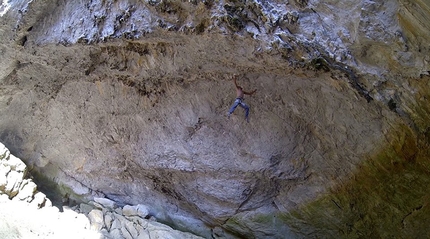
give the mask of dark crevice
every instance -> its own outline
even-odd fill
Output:
[[[37,186],[37,190],[41,192],[51,201],[53,206],[57,207],[61,212],[62,210],[63,204],[63,200],[64,198],[61,192],[59,185],[52,180],[47,177],[42,173],[41,173],[33,168],[29,168],[29,175],[30,173],[32,179],[35,183]]]
[[[407,218],[408,217],[417,211],[421,210],[423,207],[423,205],[421,205],[415,208],[410,212],[404,216],[401,222],[402,226],[402,228],[405,228],[405,221]]]
[[[368,91],[359,81],[359,78],[353,70],[345,64],[338,62],[336,62],[328,57],[327,57],[322,56],[315,59],[310,64],[314,64],[316,69],[319,70],[329,71],[329,69],[332,69],[340,71],[346,74],[347,77],[351,86],[359,93],[359,95],[366,99],[367,103],[373,100]]]
[[[20,39],[17,41],[17,44],[21,46],[24,46],[26,43],[28,39],[26,35],[24,36]]]
[[[393,99],[390,99],[388,103],[387,104],[390,110],[396,112],[397,105],[394,101]]]
[[[343,210],[341,206],[333,199],[330,200],[341,210]]]

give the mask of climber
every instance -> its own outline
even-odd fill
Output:
[[[237,75],[235,75],[233,79],[234,79],[234,83],[236,87],[236,91],[237,97],[234,102],[234,103],[231,107],[228,113],[228,118],[232,114],[238,105],[240,105],[245,111],[245,118],[248,123],[249,121],[249,117],[248,119],[249,111],[249,106],[243,102],[244,98],[244,95],[252,95],[257,91],[256,89],[251,92],[248,92],[244,91],[242,87],[237,85]]]

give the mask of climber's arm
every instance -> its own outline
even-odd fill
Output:
[[[240,87],[238,86],[237,81],[237,76],[235,75],[233,79],[234,79],[234,82],[236,89]]]
[[[252,92],[248,92],[244,91],[243,93],[247,95],[254,95],[252,94],[256,93],[257,89],[253,90]]]

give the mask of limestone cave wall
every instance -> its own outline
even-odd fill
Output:
[[[34,176],[53,182],[72,200],[83,201],[98,197],[105,197],[119,204],[146,204],[154,217],[175,227],[209,238],[317,238],[379,236],[383,238],[426,234],[429,170],[428,162],[430,109],[428,105],[429,89],[429,4],[425,1],[316,1],[213,1],[122,1],[3,1],[0,12],[0,141],[28,164]],[[251,109],[249,123],[244,120],[244,111],[239,107],[229,119],[226,113],[235,99],[234,74],[245,90],[257,89],[257,94],[244,98]]]

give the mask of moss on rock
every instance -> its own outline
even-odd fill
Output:
[[[282,215],[282,219],[299,234],[324,236],[330,238],[429,238],[430,234],[424,222],[430,219],[428,203],[430,196],[429,190],[430,178],[430,166],[428,148],[424,148],[417,143],[415,135],[408,127],[402,125],[387,138],[389,144],[378,153],[372,156],[359,167],[357,172],[346,182],[333,189],[326,195],[288,214]]]

